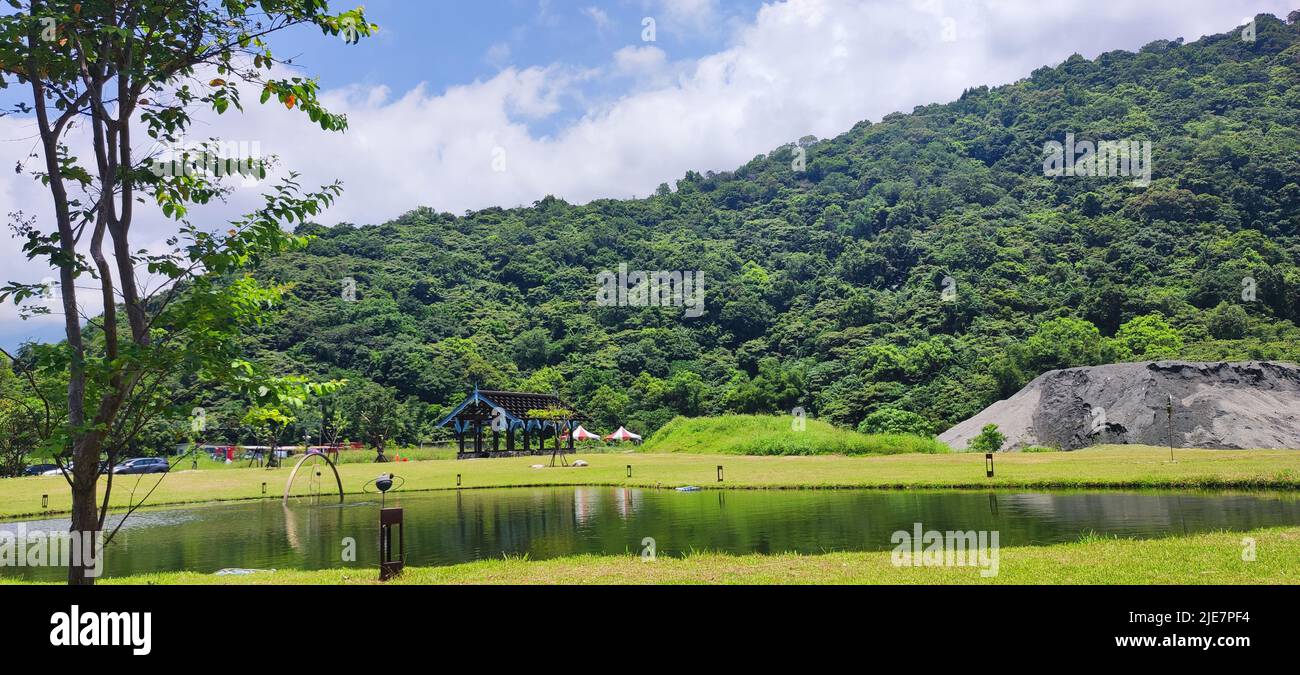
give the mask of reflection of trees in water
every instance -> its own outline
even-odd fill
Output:
[[[1003,494],[1000,499],[1004,515],[1025,521],[1027,527],[1040,523],[1051,528],[1139,535],[1181,534],[1186,532],[1222,529],[1249,529],[1269,524],[1300,522],[1300,507],[1295,500],[1272,494],[1155,493],[1131,492],[1087,493],[1061,493]]]
[[[1088,530],[1125,536],[1156,536],[1217,529],[1237,530],[1300,523],[1300,500],[1294,495],[1251,493],[1090,492],[933,492],[737,490],[688,493],[615,487],[481,490],[396,494],[406,512],[407,561],[413,565],[436,565],[525,553],[535,559],[585,553],[638,554],[643,537],[654,537],[659,555],[679,555],[688,550],[754,551],[815,553],[836,550],[889,550],[893,531],[911,530],[915,521],[935,530],[999,530],[1002,546],[1072,541]],[[140,513],[150,525],[126,528],[105,559],[109,575],[183,569],[210,572],[223,567],[339,567],[342,536],[357,541],[357,567],[374,564],[379,502],[315,506],[267,501]]]

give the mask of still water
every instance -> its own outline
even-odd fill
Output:
[[[1001,546],[1036,545],[1077,540],[1083,533],[1149,538],[1212,530],[1239,530],[1300,523],[1300,496],[1290,493],[1056,491],[1038,492],[711,490],[697,492],[603,487],[552,487],[389,494],[388,506],[404,506],[407,564],[420,566],[441,565],[509,555],[538,559],[577,554],[636,554],[646,537],[654,537],[658,555],[679,555],[692,550],[740,553],[819,552],[854,550],[889,550],[891,533],[922,523],[926,530],[998,530]],[[346,504],[280,503],[280,499],[136,512],[110,546],[105,559],[105,576],[180,570],[211,572],[224,568],[311,569],[353,566],[375,568],[379,502],[355,495]],[[0,575],[55,580],[64,579],[64,570],[0,567]],[[26,530],[67,530],[66,519],[25,521]],[[355,540],[356,562],[343,561],[347,537]],[[0,523],[0,531],[17,532],[18,522]]]

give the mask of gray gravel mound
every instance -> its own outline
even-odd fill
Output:
[[[1175,447],[1236,449],[1251,448],[1300,448],[1300,366],[1275,362],[1205,362],[1159,361],[1115,364],[1057,370],[1045,372],[1008,399],[996,403],[939,435],[939,439],[955,449],[964,449],[986,424],[996,424],[1007,439],[1004,449],[1020,449],[1032,444],[1070,450],[1103,443],[1167,445],[1170,439],[1170,424],[1167,412],[1168,396],[1173,396],[1172,436]]]

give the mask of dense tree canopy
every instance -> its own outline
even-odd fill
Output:
[[[1047,369],[1128,359],[1300,358],[1300,26],[1261,15],[1254,43],[1233,32],[1190,43],[1160,41],[1135,53],[1114,51],[1089,60],[1076,56],[1004,88],[971,88],[959,100],[859,124],[837,138],[781,147],[729,173],[694,173],[642,200],[601,200],[579,207],[550,196],[527,208],[491,208],[458,216],[422,207],[380,226],[300,227],[317,238],[305,252],[281,256],[266,273],[295,287],[289,312],[254,339],[294,370],[381,384],[402,400],[441,412],[474,386],[557,390],[605,429],[622,423],[647,434],[676,415],[805,410],[850,427],[881,409],[908,410],[939,430],[974,413]],[[1126,177],[1049,177],[1042,170],[1042,147],[1068,133],[1093,140],[1148,140],[1153,148],[1153,181],[1143,188]],[[680,307],[598,306],[596,276],[622,263],[634,270],[700,270],[705,280],[705,312],[686,319]],[[807,171],[791,170],[796,147],[806,151]],[[355,303],[339,292],[347,277],[356,282]]]
[[[620,424],[647,434],[677,415],[805,411],[840,425],[877,424],[941,430],[1016,390],[1043,370],[1121,359],[1300,359],[1300,26],[1261,14],[1253,43],[1232,32],[1190,43],[1157,41],[1134,53],[1114,50],[1090,61],[1077,55],[1008,86],[971,88],[957,100],[858,124],[833,140],[800,139],[725,173],[690,173],[643,200],[601,200],[578,206],[550,196],[524,208],[491,208],[458,216],[421,207],[382,225],[299,226],[298,234],[316,237],[305,250],[280,256],[263,267],[264,281],[292,284],[286,313],[247,340],[281,370],[387,388],[412,422],[395,426],[396,441],[413,442],[472,386],[557,391],[605,432]],[[1043,145],[1066,137],[1151,142],[1153,179],[1142,187],[1129,177],[1044,176]],[[700,271],[704,280],[704,314],[689,319],[680,307],[601,306],[595,300],[599,272],[628,269]],[[806,154],[806,171],[793,170],[797,153]]]

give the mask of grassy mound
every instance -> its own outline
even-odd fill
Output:
[[[677,417],[652,435],[641,447],[642,452],[670,453],[765,455],[873,455],[919,453],[945,453],[951,451],[947,446],[933,439],[907,435],[870,435],[838,428],[820,420],[807,419],[805,429],[797,431],[792,428],[792,418],[788,416],[730,415],[726,416],[693,418]]]

